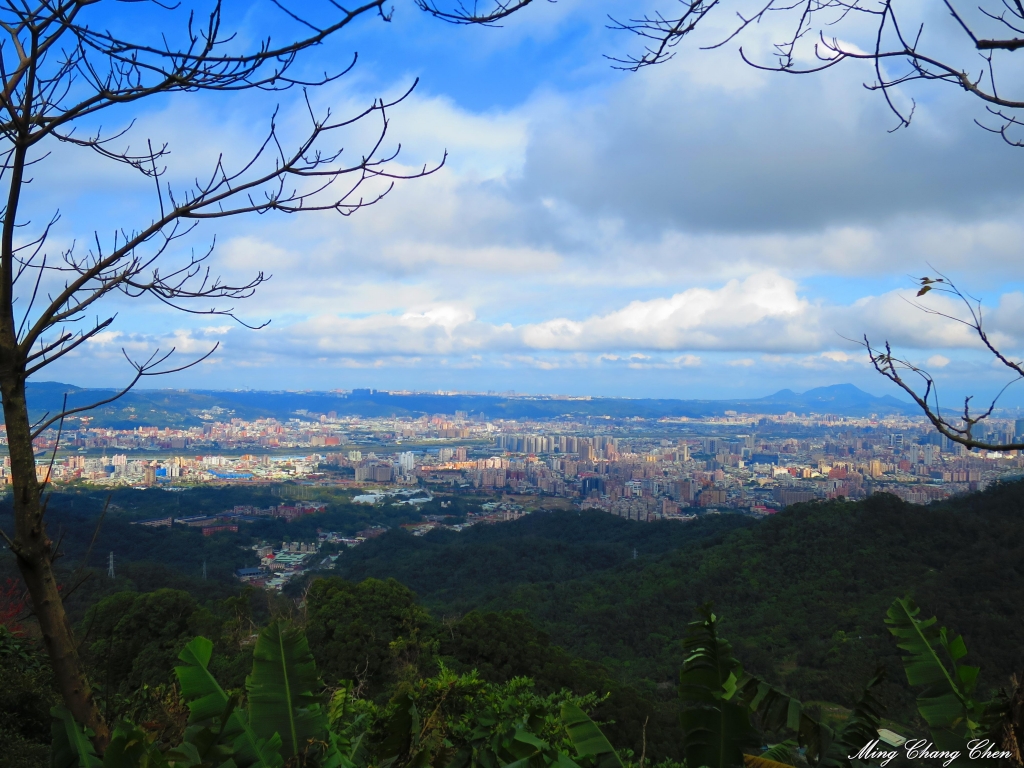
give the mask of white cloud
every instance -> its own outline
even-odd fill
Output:
[[[702,359],[698,356],[687,354],[670,359],[672,364],[682,367],[699,367],[702,363]]]
[[[395,169],[408,170],[450,151],[448,166],[428,178],[400,183],[385,201],[346,220],[332,214],[223,221],[200,230],[203,237],[219,236],[212,267],[235,279],[263,270],[275,278],[239,309],[249,320],[274,320],[263,332],[188,326],[161,309],[130,308],[89,348],[112,358],[123,344],[137,350],[174,345],[192,355],[223,339],[217,358],[244,385],[266,373],[309,364],[361,370],[501,367],[506,370],[555,371],[579,368],[655,372],[674,381],[741,380],[744,368],[843,376],[867,370],[864,352],[847,339],[886,340],[958,372],[962,351],[978,349],[970,329],[914,308],[907,275],[938,269],[968,276],[976,290],[1001,293],[987,319],[997,344],[1024,345],[1024,294],[1011,282],[1024,280],[1024,184],[1004,168],[1014,152],[976,130],[953,88],[921,102],[916,127],[891,136],[884,102],[859,87],[863,73],[851,66],[821,78],[779,78],[747,68],[732,50],[688,52],[682,48],[675,62],[634,75],[609,75],[603,62],[571,65],[583,86],[542,86],[474,110],[453,95],[420,90],[392,111],[389,146],[404,145]],[[221,148],[237,157],[262,134],[265,114],[244,100],[221,112],[202,110],[200,100],[187,99],[143,116],[136,133],[171,141],[174,178],[185,180],[206,170]],[[61,245],[111,223],[113,214],[149,215],[150,189],[65,151],[50,176],[38,173],[44,203],[72,203],[56,235]],[[523,41],[547,42],[595,10],[592,2],[566,0],[514,18],[509,30],[474,42],[490,54]],[[365,72],[315,94],[317,105],[346,116],[378,92],[403,88],[414,75],[389,69],[379,83]],[[769,55],[778,29],[767,24],[755,27],[744,44],[751,55]],[[286,100],[281,117],[282,130],[296,135],[307,117]],[[342,141],[357,157],[375,128],[367,124]],[[946,313],[961,309],[931,294],[928,304]],[[734,22],[722,13],[709,38]]]
[[[809,301],[796,282],[769,271],[709,288],[691,288],[669,296],[631,301],[623,307],[581,319],[562,316],[535,322],[494,322],[468,304],[437,303],[399,313],[373,313],[362,316],[323,314],[274,329],[232,335],[229,344],[237,349],[256,348],[268,355],[285,348],[291,356],[416,356],[525,355],[533,359],[542,352],[548,365],[553,359],[586,353],[592,355],[588,360],[692,368],[701,367],[703,359],[693,352],[754,352],[781,355],[804,354],[804,365],[865,365],[867,359],[856,340],[866,333],[875,346],[889,339],[896,349],[976,350],[979,345],[969,329],[947,318],[924,312],[909,300],[913,292],[901,291],[866,297],[845,305]],[[1024,334],[993,328],[991,337],[1007,344],[1024,343]],[[930,306],[950,313],[957,307],[946,297],[936,296]],[[746,356],[735,365],[748,365]]]

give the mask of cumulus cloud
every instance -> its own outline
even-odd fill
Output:
[[[87,347],[105,361],[127,344],[134,350],[171,346],[196,355],[218,339],[225,384],[248,384],[262,372],[332,366],[351,371],[416,370],[406,385],[415,385],[430,371],[501,369],[512,382],[520,372],[559,372],[585,367],[655,372],[666,381],[763,381],[743,369],[845,376],[867,368],[857,339],[887,340],[953,375],[962,351],[978,348],[969,328],[916,308],[908,277],[937,269],[969,274],[973,289],[999,294],[987,319],[996,343],[1024,348],[1024,293],[1008,283],[1024,279],[1024,182],[1005,169],[1013,151],[975,129],[956,90],[938,90],[920,104],[915,127],[892,135],[884,102],[859,86],[866,73],[850,66],[813,78],[782,78],[751,70],[729,49],[713,52],[682,49],[674,62],[633,76],[611,73],[597,56],[539,87],[500,81],[486,98],[431,90],[435,78],[391,112],[391,146],[404,145],[395,168],[409,170],[449,153],[447,166],[427,178],[399,184],[384,202],[347,219],[328,214],[222,221],[200,233],[219,240],[211,266],[231,278],[274,274],[255,299],[236,308],[253,322],[274,321],[260,333],[188,326],[165,312],[125,308],[117,326]],[[223,147],[232,159],[261,135],[260,112],[239,100],[226,112],[205,111],[189,101],[143,116],[137,132],[172,142],[175,179],[201,173]],[[64,193],[73,205],[56,235],[62,245],[94,227],[114,229],[113,215],[145,213],[150,187],[123,183],[119,174],[96,175],[96,160],[77,156],[39,184]],[[589,56],[603,47],[603,3],[566,0],[514,19],[507,35],[474,38],[477,54],[498,55],[504,46],[551,44],[570,27]],[[314,94],[316,106],[347,115],[381,91],[393,93],[410,83],[413,71],[384,70],[379,80],[362,74]],[[760,24],[745,43],[750,54],[769,55],[776,30]],[[281,114],[282,130],[296,133],[307,117],[286,101]],[[932,293],[926,306],[950,315],[963,309]],[[373,133],[367,125],[346,136],[356,154]],[[475,82],[480,73],[465,71],[452,82]],[[102,205],[85,200],[92,189],[102,192]],[[550,57],[527,65],[553,71]],[[662,7],[662,0],[643,0],[644,8]],[[185,243],[171,257],[188,258]]]
[[[522,360],[544,358],[546,366],[556,360],[619,362],[697,369],[704,359],[694,352],[734,353],[744,355],[734,363],[745,367],[754,363],[748,354],[803,355],[806,365],[865,365],[867,355],[857,347],[864,334],[876,345],[888,339],[896,348],[962,350],[978,349],[978,341],[965,325],[915,306],[912,291],[896,291],[862,298],[845,305],[810,300],[796,282],[769,271],[709,288],[691,288],[669,296],[632,301],[619,308],[578,319],[563,316],[537,322],[494,322],[467,304],[439,303],[396,313],[372,313],[361,316],[324,314],[255,333],[231,333],[225,351],[236,356],[283,354],[321,359],[368,357],[464,358],[499,355],[524,356]],[[1024,334],[994,326],[991,337],[1008,345],[1024,343]],[[932,299],[929,308],[952,314],[957,306],[948,298],[939,296]],[[928,363],[938,367],[934,361],[949,359],[934,355]]]

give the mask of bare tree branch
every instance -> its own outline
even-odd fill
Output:
[[[988,352],[1013,374],[1012,378],[982,410],[972,410],[972,395],[965,398],[962,411],[955,417],[944,415],[940,404],[937,385],[933,377],[928,371],[905,359],[895,356],[888,341],[880,348],[874,347],[866,336],[861,341],[875,370],[895,384],[911,397],[936,429],[947,438],[968,448],[1000,451],[1013,450],[1024,450],[1024,443],[1005,443],[991,442],[977,435],[976,431],[993,413],[1001,397],[1011,385],[1024,378],[1024,363],[1011,359],[996,346],[985,328],[981,301],[964,292],[952,282],[948,276],[939,273],[938,277],[918,278],[919,290],[916,296],[921,297],[931,292],[947,294],[958,300],[966,309],[966,318],[932,308],[915,301],[914,305],[920,310],[958,323],[970,329]],[[907,374],[912,374],[915,378],[908,381]]]
[[[386,0],[363,0],[346,8],[337,0],[272,0],[279,23],[275,35],[247,44],[224,25],[223,0],[192,0],[206,11],[162,0],[126,0],[116,6],[122,16],[139,10],[160,14],[162,23],[119,24],[128,34],[111,32],[101,11],[115,0],[0,0],[0,245],[0,387],[11,462],[15,522],[12,536],[4,532],[26,584],[62,698],[76,720],[93,731],[101,755],[110,733],[93,698],[51,564],[60,551],[46,533],[44,492],[49,476],[37,478],[33,440],[57,424],[57,440],[49,462],[52,470],[65,418],[117,400],[144,378],[181,371],[206,361],[219,347],[173,366],[170,352],[158,349],[134,359],[122,350],[132,371],[128,383],[111,396],[86,405],[69,406],[31,421],[26,381],[57,361],[82,353],[115,322],[116,313],[99,310],[104,300],[119,295],[194,315],[224,316],[253,329],[266,324],[241,321],[234,308],[269,278],[261,272],[242,280],[222,280],[209,267],[215,241],[198,250],[184,248],[203,222],[245,214],[291,214],[330,210],[346,217],[385,198],[397,182],[433,174],[446,159],[409,170],[396,163],[401,147],[389,143],[390,110],[407,98],[415,84],[395,99],[377,99],[345,118],[315,107],[307,90],[338,80],[358,61],[354,53],[333,57],[342,63],[333,70],[311,75],[302,68],[305,54],[328,43],[358,19],[373,15],[389,20]],[[138,134],[133,111],[144,98],[190,93],[299,92],[302,98],[269,107],[265,133],[247,157],[219,156],[202,176],[185,183],[174,173],[172,146]],[[60,145],[63,154],[83,151],[140,175],[152,194],[147,212],[106,235],[98,231],[57,252],[50,250],[49,236],[60,216],[56,212],[39,228],[27,219],[32,167],[53,161],[52,149]],[[297,103],[309,122],[296,136],[280,128],[277,112]],[[529,4],[530,0],[499,1],[489,15],[464,22],[490,24]],[[374,121],[377,133],[360,149],[345,148],[345,139],[363,134],[348,129]],[[96,127],[93,117],[106,113],[126,127],[112,131]],[[424,0],[419,7],[440,18],[456,22],[462,5],[449,16]]]
[[[1022,126],[1015,112],[1024,109],[1024,96],[1003,95],[997,85],[997,53],[1011,53],[1024,47],[1024,4],[986,0],[977,8],[968,3],[942,0],[942,5],[964,38],[965,48],[976,52],[977,60],[960,61],[940,38],[930,36],[920,16],[922,5],[900,0],[765,0],[748,15],[738,13],[730,31],[704,48],[718,48],[738,38],[747,28],[772,18],[786,18],[789,31],[775,43],[774,61],[755,61],[739,48],[744,61],[759,69],[790,74],[816,73],[849,60],[871,61],[875,69],[875,80],[865,84],[868,89],[881,91],[900,128],[910,124],[915,104],[901,105],[905,98],[897,91],[913,81],[934,81],[952,84],[992,107],[990,113],[1000,121],[994,126],[981,126],[1002,136],[1015,147],[1024,143],[1008,135],[1008,131]],[[708,14],[722,4],[720,0],[676,0],[676,10],[612,23],[614,28],[630,32],[644,40],[641,54],[612,59],[624,69],[635,70],[671,59],[678,44],[693,33]],[[865,22],[874,34],[853,44]],[[817,58],[818,64],[803,64],[808,56]],[[987,26],[982,34],[977,25]]]
[[[415,0],[416,4],[420,9],[441,20],[456,24],[493,25],[531,4],[534,0],[489,0],[483,3],[478,0],[473,0],[472,4],[468,5],[460,0],[447,10],[434,0]]]

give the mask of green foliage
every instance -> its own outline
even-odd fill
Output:
[[[679,692],[683,705],[681,717],[685,755],[688,765],[715,768],[736,768],[743,765],[744,752],[755,746],[759,738],[750,721],[750,710],[744,702],[732,700],[736,690],[737,672],[742,673],[739,663],[733,656],[731,645],[717,634],[717,619],[708,606],[703,606],[700,619],[690,623],[684,643],[688,656],[681,670]]]
[[[758,746],[792,737],[819,766],[850,765],[845,757],[870,740],[884,710],[898,722],[919,724],[916,698],[948,700],[903,676],[899,649],[882,619],[895,593],[912,593],[919,604],[941,606],[952,631],[945,636],[930,624],[921,633],[938,632],[929,647],[963,697],[973,732],[985,738],[1001,716],[995,704],[979,708],[989,692],[959,653],[956,634],[969,630],[973,654],[995,681],[1024,663],[1024,631],[1018,619],[1024,572],[1024,485],[1015,484],[923,509],[881,494],[859,503],[838,502],[794,507],[757,525],[743,519],[733,526],[675,539],[687,526],[641,526],[595,512],[593,536],[588,515],[534,515],[515,524],[473,528],[478,539],[443,531],[419,539],[395,533],[346,553],[348,572],[398,573],[409,580],[441,619],[429,616],[407,585],[374,579],[357,585],[334,578],[313,583],[307,603],[309,649],[329,684],[355,679],[340,715],[329,714],[331,739],[323,742],[351,765],[369,764],[394,691],[410,693],[442,662],[459,677],[476,668],[480,682],[500,687],[522,675],[536,679],[534,694],[542,698],[566,688],[576,694],[597,690],[603,697],[590,711],[612,743],[646,753],[646,766],[666,757],[680,759],[679,700],[671,696],[671,677],[690,656],[686,621],[708,597],[730,618],[731,657],[743,658],[745,669],[733,668],[735,693],[723,692],[721,700],[747,708]],[[207,671],[250,718],[243,680],[252,658],[248,627],[265,623],[282,608],[263,597],[222,604],[189,586],[175,595],[104,596],[91,615],[94,628],[80,622],[102,701],[112,691],[111,714],[128,713],[139,723],[150,718],[125,698],[136,684],[168,684],[168,661],[198,632],[214,639]],[[11,719],[4,707],[24,692],[17,728],[34,729],[32,710],[47,711],[45,669],[33,684],[18,661],[18,683],[9,690],[0,685],[0,731]],[[800,703],[811,698],[854,707],[848,718],[829,719],[832,743],[813,709]],[[205,723],[209,739],[218,736],[223,707]],[[576,755],[570,743],[529,730],[541,740]],[[863,691],[862,684],[880,667],[888,672]],[[422,728],[427,716],[424,701],[414,699]],[[658,551],[653,532],[671,541]],[[5,666],[0,660],[0,683],[11,679]],[[642,556],[632,561],[632,535]],[[169,571],[137,577],[163,579]],[[111,685],[103,684],[109,659]]]
[[[341,572],[354,578],[394,576],[414,589],[434,615],[519,610],[556,645],[576,657],[602,663],[616,678],[652,687],[671,683],[685,657],[681,642],[688,621],[703,602],[713,601],[718,612],[730,618],[730,637],[747,670],[802,699],[853,705],[880,663],[888,672],[873,694],[894,718],[906,720],[916,716],[915,698],[904,682],[901,660],[882,618],[895,595],[912,593],[918,604],[941,610],[948,626],[960,633],[970,630],[974,662],[991,671],[990,684],[1024,667],[1024,625],[1019,620],[1019,607],[1024,601],[1024,483],[1011,483],[923,508],[880,493],[860,502],[840,501],[794,506],[761,522],[704,535],[701,521],[674,526],[682,531],[695,524],[693,540],[676,539],[673,526],[638,525],[606,515],[535,514],[512,525],[486,526],[494,531],[433,534],[420,538],[395,536],[357,547],[338,561]],[[611,520],[650,536],[656,532],[672,540],[665,549],[649,551],[638,543],[639,558],[602,557],[606,539],[625,550]],[[640,716],[630,745],[639,751]]]
[[[429,614],[418,605],[413,592],[393,579],[382,581],[371,579],[355,584],[336,578],[314,580],[306,596],[307,623],[306,630],[318,667],[329,682],[354,678],[361,682],[365,693],[376,697],[397,681],[418,677],[417,665],[421,656],[432,652],[433,647],[427,635],[432,623]]]
[[[777,744],[773,745],[756,757],[758,757],[763,760],[786,764],[792,764],[794,760],[794,756],[799,744],[791,738]]]
[[[262,738],[251,727],[244,712],[235,708],[235,703],[221,687],[208,669],[214,645],[206,638],[198,637],[188,644],[178,657],[185,664],[175,668],[182,694],[190,710],[189,729],[186,733],[186,741],[194,741],[200,736],[207,738],[207,733],[216,733],[219,740],[230,745],[240,768],[254,765],[263,768],[275,768],[283,763],[280,753],[282,741],[278,731]]]
[[[394,577],[420,595],[427,607],[446,613],[461,613],[484,607],[497,607],[503,596],[517,584],[565,583],[631,563],[634,548],[644,556],[662,554],[698,541],[706,542],[729,531],[750,526],[753,520],[737,515],[726,515],[686,524],[664,521],[642,526],[606,513],[593,511],[572,512],[556,511],[532,514],[509,524],[474,526],[459,533],[439,529],[419,538],[398,529],[344,553],[336,565],[341,575],[352,580]]]
[[[246,681],[248,693],[250,726],[256,734],[280,733],[285,757],[290,758],[304,752],[308,744],[327,730],[327,716],[320,706],[318,693],[321,685],[314,661],[305,636],[300,630],[283,626],[280,622],[274,622],[259,634],[253,658],[253,671]]]
[[[55,692],[48,658],[38,642],[13,634],[0,625],[0,744],[3,750],[0,762],[7,768],[36,768],[46,762],[51,738],[51,720],[50,709],[60,701]]]
[[[532,682],[521,678],[501,686],[484,683],[475,674],[457,675],[442,667],[438,677],[420,681],[395,697],[377,720],[372,750],[364,742],[373,715],[380,713],[374,705],[354,703],[350,684],[336,693],[327,709],[322,708],[321,683],[303,632],[274,621],[260,633],[254,654],[253,669],[247,680],[249,712],[228,695],[209,671],[214,643],[199,636],[185,646],[175,671],[190,714],[184,741],[164,752],[144,731],[127,722],[118,722],[102,760],[97,757],[88,733],[61,707],[53,708],[53,768],[276,768],[299,765],[315,768],[357,768],[411,766],[456,766],[577,767],[566,753],[570,746],[594,768],[622,768],[612,747],[582,709],[593,706],[597,697],[562,694],[541,697],[532,692]]]
[[[354,688],[351,681],[342,681],[341,685],[331,697],[328,708],[328,717],[332,736],[345,768],[366,764],[369,759],[366,740],[367,733],[380,712],[378,708],[371,700],[361,699],[354,695]]]
[[[800,701],[776,689],[762,680],[745,672],[733,655],[731,645],[718,634],[718,620],[708,604],[699,610],[700,618],[690,624],[683,644],[689,654],[680,674],[680,693],[683,703],[682,722],[687,761],[689,765],[735,768],[745,764],[750,768],[771,768],[770,764],[792,764],[797,747],[808,763],[826,768],[857,768],[865,763],[849,758],[876,737],[882,709],[872,692],[882,678],[881,672],[871,679],[846,722],[836,731],[815,718]],[[749,750],[761,742],[764,734],[788,733],[796,737],[787,739],[757,755],[750,755]]]
[[[179,652],[189,638],[199,633],[218,636],[220,623],[213,615],[200,607],[194,597],[183,591],[163,589],[148,593],[120,592],[103,599],[89,610],[79,629],[79,636],[83,641],[83,655],[92,669],[92,678],[100,688],[98,699],[109,720],[115,721],[129,712],[140,688],[170,683],[173,679],[172,669]]]
[[[886,621],[890,631],[898,640],[898,647],[904,651],[903,662],[909,684],[920,689],[917,699],[918,710],[929,727],[933,743],[938,750],[960,751],[961,757],[954,765],[967,765],[974,762],[967,757],[967,743],[984,735],[983,724],[989,704],[977,701],[973,698],[980,669],[960,662],[968,653],[962,636],[951,637],[946,628],[938,626],[936,617],[919,619],[920,609],[910,597],[894,600],[888,611]]]
[[[858,753],[863,746],[876,739],[884,709],[874,694],[874,690],[884,677],[884,669],[880,669],[873,678],[869,681],[846,721],[836,732],[834,740],[821,760],[821,765],[827,768],[835,768],[839,766],[848,766],[848,768],[864,768],[869,764],[865,761],[849,758]]]
[[[598,727],[579,706],[570,701],[564,701],[561,708],[561,717],[570,741],[580,758],[592,758],[596,768],[622,768],[623,765],[612,745]]]
[[[539,693],[546,694],[568,689],[577,694],[595,691],[607,696],[596,706],[595,715],[605,722],[603,729],[615,743],[641,752],[645,745],[651,753],[679,757],[683,756],[678,744],[678,701],[668,692],[642,690],[619,681],[601,664],[576,657],[551,642],[547,633],[540,631],[523,611],[482,612],[473,611],[456,620],[444,619],[442,626],[436,630],[439,640],[439,653],[444,663],[459,671],[475,670],[484,681],[501,684],[517,677],[531,677]]]
[[[621,765],[607,741],[583,710],[595,706],[596,696],[575,696],[566,691],[544,696],[535,693],[532,681],[520,677],[503,684],[491,684],[480,679],[475,673],[457,674],[442,666],[437,676],[418,681],[393,699],[376,730],[378,760],[397,766],[434,766],[498,768],[502,766],[563,766],[567,768],[577,764],[568,757],[570,750],[580,755],[579,765],[608,766]]]
[[[97,755],[92,740],[94,733],[76,722],[70,712],[60,705],[51,709],[53,719],[51,768],[101,768],[103,763]]]

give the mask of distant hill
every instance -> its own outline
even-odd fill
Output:
[[[812,389],[801,394],[785,389],[763,398],[739,400],[701,400],[604,398],[574,399],[538,396],[452,395],[422,393],[398,394],[383,391],[357,390],[352,393],[324,392],[176,390],[136,390],[92,413],[94,425],[121,428],[141,426],[180,427],[202,423],[201,415],[250,419],[263,417],[292,418],[298,415],[330,413],[367,416],[414,415],[465,411],[493,418],[549,418],[565,415],[657,418],[720,416],[731,410],[741,413],[781,414],[791,411],[798,414],[829,413],[843,416],[905,414],[916,413],[916,406],[891,396],[876,397],[849,383]],[[88,389],[56,382],[32,382],[27,387],[30,409],[35,417],[59,411],[66,395],[68,406],[80,406],[114,396],[115,389]]]
[[[863,391],[849,383],[815,388],[800,394],[787,389],[781,390],[772,395],[748,402],[752,405],[787,407],[795,412],[811,412],[844,414],[867,413],[917,413],[917,406],[889,395],[879,397]]]

